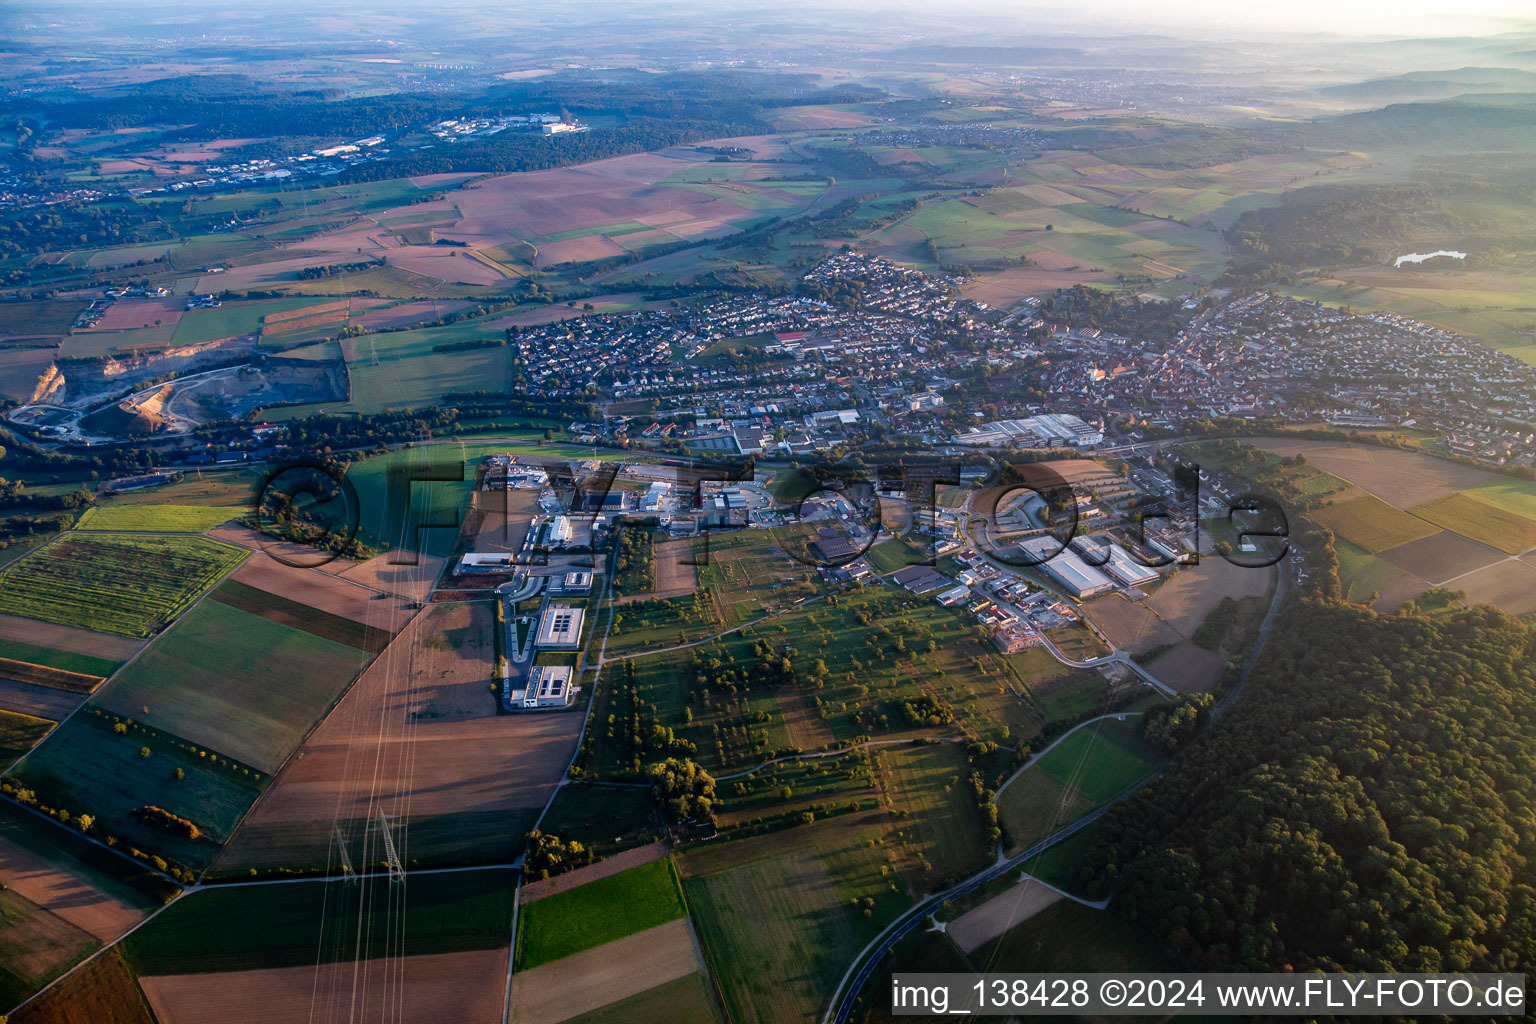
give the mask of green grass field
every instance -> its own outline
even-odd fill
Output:
[[[688,915],[681,885],[671,859],[664,858],[523,906],[519,919],[517,961],[519,970],[531,969]]]
[[[1438,533],[1438,529],[1422,519],[1394,507],[1376,496],[1367,494],[1324,507],[1312,513],[1312,518],[1346,540],[1373,554]]]
[[[141,848],[154,851],[194,868],[205,866],[259,794],[263,781],[238,769],[191,753],[181,741],[132,727],[124,734],[115,733],[113,716],[94,713],[89,705],[52,732],[26,759],[12,770],[11,775],[36,792],[41,802],[70,811],[72,815],[91,814],[97,819],[97,837],[116,835]],[[153,804],[195,823],[205,835],[195,840],[154,829],[133,819],[135,809]],[[174,777],[178,767],[185,775],[181,780]],[[149,749],[150,757],[140,756],[143,748]]]
[[[59,669],[65,671],[102,677],[108,676],[121,664],[115,660],[71,652],[66,652],[7,639],[0,639],[0,658]]]
[[[997,797],[999,816],[1010,851],[1026,848],[1079,818],[1115,796],[1151,771],[1160,759],[1141,742],[1139,718],[1107,719],[1076,730],[1012,783]]]
[[[1464,493],[1482,502],[1519,515],[1536,518],[1536,483],[1506,478],[1498,478],[1484,483]]]
[[[275,771],[372,658],[360,650],[209,599],[186,616],[96,695],[95,705],[203,746],[265,772]]]
[[[252,508],[263,481],[262,473],[256,469],[240,467],[200,470],[179,480],[158,486],[126,492],[111,497],[109,507],[119,508],[129,505],[196,505]]]
[[[1356,602],[1368,602],[1372,594],[1382,591],[1393,582],[1404,575],[1403,570],[1379,558],[1357,545],[1339,538],[1335,546],[1339,567],[1339,574],[1344,599]]]
[[[310,965],[354,959],[359,948],[408,956],[506,947],[510,930],[513,877],[508,870],[485,870],[413,876],[406,886],[394,886],[377,875],[358,883],[304,882],[266,886],[205,889],[185,896],[124,942],[124,952],[138,973],[148,975],[195,973]]]
[[[1445,529],[1496,548],[1509,554],[1518,554],[1536,547],[1536,519],[1481,499],[1479,490],[1458,492],[1412,508],[1409,513]]]
[[[249,302],[241,301],[227,303],[215,309],[195,310],[185,313],[177,324],[172,340],[175,345],[192,344],[259,332],[262,316],[299,308],[312,303],[307,299],[274,299]]]
[[[793,848],[780,855],[687,879],[686,888],[697,928],[712,971],[725,997],[730,1019],[738,1024],[799,1023],[817,1018],[850,959],[864,944],[874,925],[842,895],[827,860],[814,848]]]
[[[0,572],[0,612],[135,638],[148,638],[188,607],[215,582],[244,559],[247,551],[201,537],[148,537],[124,534],[65,535]]]
[[[914,544],[900,538],[894,538],[872,545],[865,555],[878,572],[885,574],[910,566],[928,564],[932,558],[931,553],[922,547],[921,542]]]
[[[144,504],[112,505],[89,508],[80,518],[76,525],[77,529],[91,531],[165,532],[176,533],[201,533],[227,522],[249,511],[248,506],[154,505]]]

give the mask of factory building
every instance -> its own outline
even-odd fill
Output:
[[[1082,599],[1113,589],[1114,583],[1110,578],[1098,569],[1085,563],[1071,548],[1067,546],[1039,567],[1075,597]],[[1034,558],[1040,558],[1050,554],[1059,544],[1053,537],[1043,536],[1024,541],[1020,546]]]
[[[536,637],[536,645],[541,648],[574,649],[579,646],[584,614],[584,608],[563,604],[550,604],[544,610]]]
[[[1126,550],[1117,544],[1094,538],[1078,537],[1072,542],[1072,546],[1082,554],[1087,564],[1100,570],[1125,586],[1138,586],[1153,582],[1159,577],[1157,572],[1132,558]]]

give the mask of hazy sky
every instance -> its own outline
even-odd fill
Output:
[[[1211,30],[1258,28],[1300,33],[1335,32],[1401,37],[1419,35],[1478,35],[1536,29],[1536,3],[1531,0],[1466,0],[1453,4],[1440,0],[1196,0],[1081,0],[1071,5],[1010,0],[972,0],[980,6],[1025,15],[1033,11],[1060,25],[1064,17],[1077,20],[1085,31],[1111,32],[1137,24],[1152,25],[1183,24]]]

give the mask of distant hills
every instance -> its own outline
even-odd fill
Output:
[[[1536,72],[1500,67],[1465,67],[1456,69],[1412,72],[1392,77],[1324,87],[1316,91],[1331,99],[1363,105],[1444,100],[1472,94],[1536,93]]]

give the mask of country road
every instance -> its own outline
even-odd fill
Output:
[[[847,1024],[854,1002],[886,955],[935,909],[945,901],[969,892],[998,878],[1101,818],[1103,814],[1161,774],[1154,772],[1128,787],[1093,811],[1012,858],[1003,859],[949,889],[929,897],[900,916],[858,954],[843,976],[833,994],[821,1024]],[[1283,563],[1279,568],[1275,593],[1248,657],[1244,663],[1238,678],[1223,700],[1212,712],[1212,728],[1226,708],[1230,707],[1242,691],[1266,644],[1287,590],[1288,575]],[[999,792],[1022,772],[1022,768],[999,787]],[[1033,757],[1026,767],[1038,759]]]

